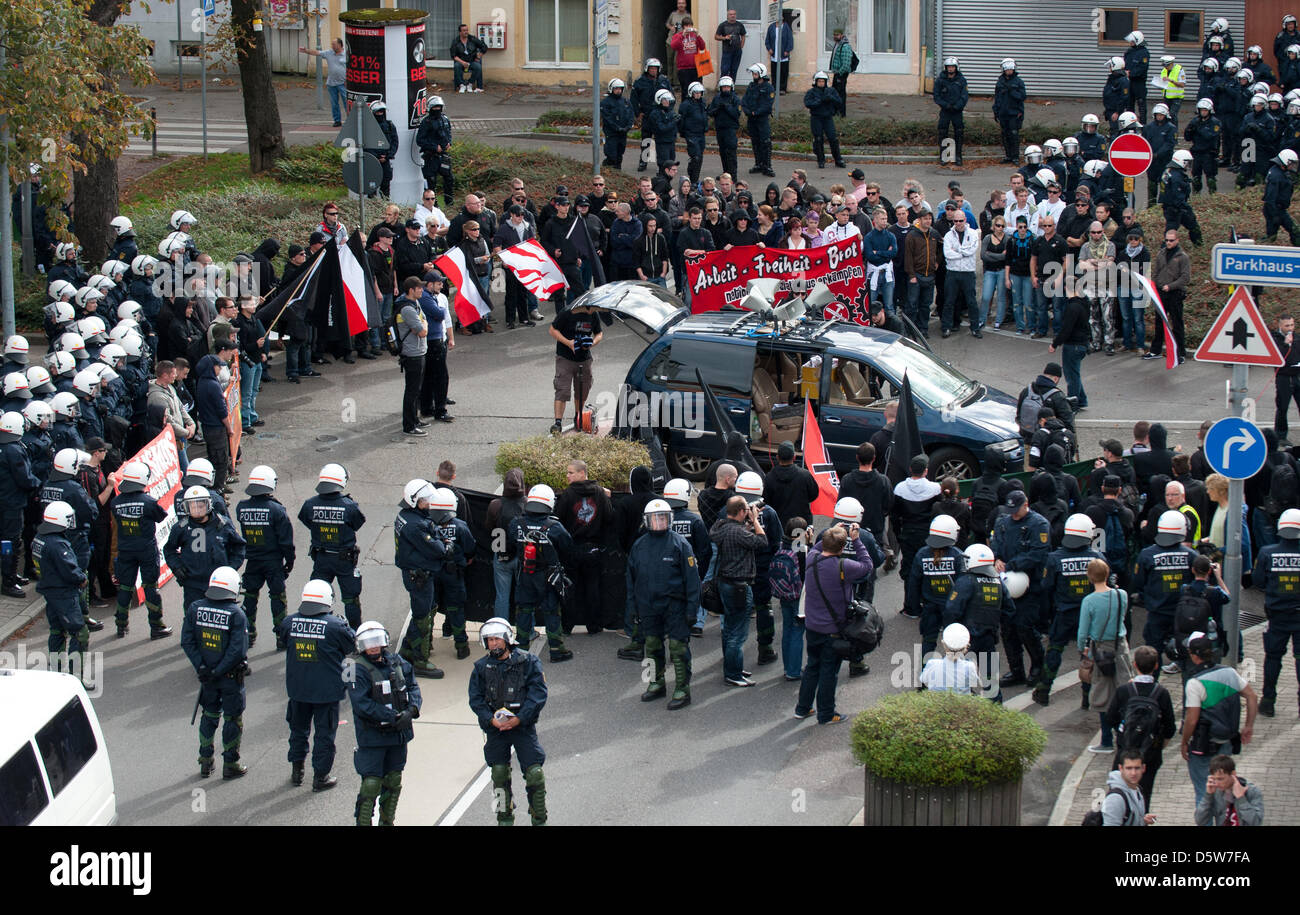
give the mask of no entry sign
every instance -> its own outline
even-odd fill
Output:
[[[1123,177],[1136,177],[1145,173],[1151,164],[1153,155],[1149,142],[1139,134],[1122,134],[1113,140],[1109,149],[1109,163]]]

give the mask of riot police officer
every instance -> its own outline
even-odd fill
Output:
[[[72,391],[61,391],[50,398],[50,406],[54,414],[54,420],[51,427],[51,436],[52,446],[56,453],[62,449],[84,450],[84,440],[77,425],[77,419],[79,412],[79,400]]]
[[[1177,143],[1177,131],[1171,120],[1168,106],[1164,103],[1157,103],[1152,109],[1152,120],[1144,125],[1141,132],[1152,148],[1152,162],[1147,174],[1148,200],[1148,208],[1153,208],[1156,204],[1159,181],[1172,158]]]
[[[634,81],[632,88],[632,103],[635,115],[641,118],[641,124],[643,149],[648,150],[639,156],[637,171],[645,171],[647,166],[650,135],[649,115],[658,105],[656,98],[660,90],[672,91],[672,85],[668,77],[662,73],[662,64],[657,58],[650,58],[646,61],[643,74]]]
[[[534,635],[535,615],[539,610],[544,619],[551,662],[558,663],[572,659],[573,652],[565,648],[558,596],[551,580],[563,581],[563,563],[574,551],[573,541],[559,519],[554,516],[555,498],[553,490],[545,484],[537,484],[528,491],[524,513],[512,519],[507,530],[507,555],[520,560],[515,594],[517,614],[518,640],[526,652]]]
[[[631,103],[624,95],[626,87],[624,80],[616,78],[608,82],[608,93],[602,101],[600,107],[601,123],[606,135],[602,165],[621,169],[627,141],[627,134],[635,122],[636,114]]]
[[[1099,132],[1100,119],[1094,114],[1086,113],[1081,119],[1081,128],[1074,138],[1078,144],[1080,158],[1084,163],[1095,160],[1104,160],[1106,156],[1106,145]]]
[[[480,630],[480,641],[489,654],[474,663],[468,688],[469,704],[486,736],[483,756],[490,769],[498,825],[514,825],[510,757],[512,748],[523,773],[532,825],[545,825],[548,819],[544,771],[545,753],[537,738],[536,725],[547,699],[547,686],[539,659],[517,644],[507,620],[494,618],[487,621]]]
[[[819,70],[815,73],[813,86],[805,93],[804,106],[809,110],[814,152],[816,156],[819,169],[825,169],[825,158],[824,143],[829,143],[834,163],[839,168],[846,167],[840,152],[839,141],[834,122],[834,117],[838,112],[842,100],[838,92],[829,85],[829,77],[827,73]]]
[[[1036,628],[1039,624],[1044,596],[1042,579],[1050,548],[1050,524],[1043,516],[1029,509],[1027,495],[1021,490],[1012,490],[1007,497],[1008,512],[998,517],[989,545],[994,551],[996,572],[1012,571],[1025,573],[1029,578],[1029,587],[1025,594],[1016,600],[1014,618],[1004,622],[1002,632],[1009,668],[1000,681],[1002,687],[1037,681],[1041,673],[1044,657],[1042,643]],[[1030,666],[1027,682],[1024,664],[1024,653],[1029,654]]]
[[[1217,160],[1222,132],[1221,122],[1214,115],[1214,106],[1210,99],[1202,98],[1196,102],[1196,117],[1190,120],[1184,130],[1184,139],[1191,144],[1192,186],[1193,193],[1200,193],[1203,174],[1210,194],[1217,192]]]
[[[1143,633],[1144,643],[1163,653],[1166,649],[1166,641],[1174,634],[1174,621],[1180,590],[1193,579],[1192,564],[1197,554],[1183,543],[1187,539],[1186,518],[1181,512],[1169,510],[1159,516],[1154,544],[1143,549],[1139,555],[1133,580],[1133,590],[1142,592],[1147,614]]]
[[[211,499],[213,511],[232,521],[228,506],[221,491],[215,488],[215,471],[213,466],[207,458],[198,458],[191,461],[185,471],[182,480],[182,489],[188,489],[195,486],[201,486],[207,490]]]
[[[27,427],[21,439],[22,444],[27,452],[32,472],[40,482],[40,486],[30,494],[25,505],[22,542],[24,546],[24,562],[23,571],[17,575],[19,586],[25,585],[26,580],[34,577],[30,547],[42,515],[41,491],[48,479],[52,468],[54,452],[50,432],[54,416],[52,409],[44,401],[32,400],[22,410]]]
[[[747,132],[751,139],[755,165],[748,172],[752,174],[761,173],[770,177],[776,176],[771,165],[771,140],[770,121],[775,99],[775,90],[769,78],[766,66],[756,62],[748,68],[753,78],[744,95],[741,107],[747,117]]]
[[[955,576],[963,570],[963,552],[955,546],[960,533],[958,522],[951,515],[939,514],[931,520],[926,541],[929,551],[921,550],[916,553],[906,584],[906,606],[919,615],[922,654],[926,655],[935,650],[945,608],[953,588]]]
[[[287,645],[285,677],[288,700],[286,719],[290,729],[288,759],[291,764],[291,783],[296,786],[303,783],[309,735],[314,726],[315,736],[312,748],[313,792],[327,790],[337,785],[337,778],[330,774],[335,757],[335,739],[339,722],[339,703],[345,696],[344,661],[354,648],[356,634],[342,618],[330,613],[333,602],[332,584],[320,581],[309,581],[304,588],[298,610],[276,625],[277,644]]]
[[[199,702],[202,712],[199,728],[199,764],[201,778],[208,778],[214,766],[214,740],[218,719],[223,719],[222,732],[223,779],[241,778],[248,770],[239,760],[243,728],[242,714],[246,706],[244,678],[248,672],[246,620],[237,600],[241,585],[238,572],[229,566],[220,565],[211,572],[205,591],[186,607],[180,645],[196,671],[200,684]]]
[[[1292,245],[1300,243],[1294,222],[1288,211],[1291,203],[1294,186],[1294,174],[1300,165],[1300,158],[1292,149],[1282,149],[1270,161],[1270,167],[1266,178],[1263,205],[1266,227],[1265,243],[1274,244],[1279,227],[1286,229]]]
[[[454,179],[452,174],[450,148],[452,140],[452,128],[450,120],[444,115],[444,102],[439,95],[430,96],[428,112],[420,124],[415,140],[423,159],[422,173],[428,189],[436,193],[439,175],[443,180],[443,197],[445,205],[451,205],[454,193]]]
[[[1259,172],[1263,171],[1263,163],[1268,162],[1276,153],[1277,121],[1267,109],[1268,101],[1265,94],[1255,94],[1250,101],[1251,109],[1242,121],[1242,139],[1253,141],[1254,149],[1254,157],[1244,157],[1236,182],[1238,188],[1256,185]]]
[[[940,110],[937,128],[941,164],[946,164],[944,148],[951,125],[955,145],[955,165],[961,166],[964,128],[964,109],[970,100],[966,77],[960,71],[958,58],[953,56],[943,58],[943,70],[935,79],[933,90],[933,100]]]
[[[942,621],[944,627],[957,623],[964,625],[970,633],[970,646],[981,659],[987,659],[979,672],[998,688],[994,701],[1001,702],[1002,698],[994,661],[997,657],[998,634],[1015,621],[1016,604],[996,571],[996,560],[991,547],[981,543],[973,543],[964,550],[962,563],[966,569],[957,575],[943,612]]]
[[[664,485],[663,498],[673,510],[672,529],[689,541],[696,559],[696,568],[702,583],[707,575],[713,552],[713,546],[707,527],[698,513],[691,511],[688,507],[691,489],[688,480],[674,477]],[[692,636],[701,637],[704,619],[704,610],[700,607],[692,625]],[[643,657],[643,650],[637,658]],[[620,650],[620,657],[624,657]]]
[[[1000,127],[1004,150],[1003,163],[1013,164],[1019,162],[1019,137],[1024,118],[1024,103],[1027,96],[1026,86],[1016,71],[1016,62],[1012,57],[1001,60],[1000,68],[1001,72],[996,83],[993,107],[993,114]]]
[[[655,154],[656,162],[661,174],[667,163],[674,161],[674,152],[680,118],[675,109],[674,97],[671,90],[661,89],[655,93],[655,105],[648,113],[643,123],[643,131],[653,137],[655,144]]]
[[[36,591],[45,599],[47,620],[50,630],[47,647],[57,669],[64,669],[63,661],[67,660],[68,672],[84,670],[84,656],[89,644],[89,630],[80,597],[81,592],[88,586],[87,567],[81,560],[68,536],[76,524],[75,509],[66,502],[59,500],[46,504],[32,547],[34,568],[37,579]],[[71,658],[75,655],[78,662],[74,665]]]
[[[740,99],[734,90],[734,79],[728,75],[718,78],[717,91],[709,104],[707,112],[714,122],[715,134],[723,172],[738,178],[737,147],[738,149],[737,132],[740,125]]]
[[[85,368],[78,371],[73,379],[73,390],[79,402],[79,410],[77,418],[79,432],[84,441],[96,437],[105,438],[103,419],[108,412],[110,402],[100,399],[101,379],[97,372],[89,368]]]
[[[688,174],[693,185],[698,185],[702,167],[705,145],[705,135],[707,131],[709,118],[707,108],[703,100],[704,88],[702,83],[695,81],[690,84],[687,90],[687,97],[683,100],[679,109],[679,118],[682,137],[685,142],[688,159]]]
[[[86,452],[68,448],[56,453],[49,480],[41,490],[41,501],[47,506],[56,501],[62,501],[71,506],[75,513],[75,524],[68,530],[67,537],[75,552],[79,566],[88,571],[91,555],[91,530],[99,514],[99,506],[77,479],[77,474],[91,458]],[[82,612],[87,618],[87,624],[92,631],[103,627],[89,618],[89,581],[81,590],[80,600]]]
[[[376,800],[379,806],[379,825],[393,826],[407,757],[407,743],[414,738],[412,720],[418,718],[422,701],[421,692],[407,660],[388,652],[389,638],[386,629],[378,622],[366,621],[356,631],[356,653],[351,656],[352,677],[345,672],[356,732],[357,746],[354,752],[354,765],[362,780],[355,808],[355,823],[359,826],[371,826]]]
[[[433,607],[441,609],[451,629],[458,659],[467,658],[470,654],[465,627],[465,607],[468,597],[465,581],[465,569],[473,559],[477,544],[468,524],[457,516],[457,494],[448,488],[436,487],[429,500],[429,516],[433,523],[435,535],[444,543],[445,557],[433,573],[434,593]],[[429,618],[432,626],[432,611]]]
[[[1076,513],[1066,519],[1061,547],[1048,555],[1043,582],[1043,591],[1054,611],[1048,626],[1048,644],[1041,676],[1033,692],[1033,700],[1044,706],[1049,704],[1051,687],[1059,669],[1064,648],[1077,639],[1081,606],[1084,598],[1093,590],[1087,571],[1090,561],[1104,558],[1091,546],[1095,527],[1089,515]],[[1087,702],[1088,688],[1084,683],[1084,698]]]
[[[163,551],[164,558],[183,590],[183,603],[185,607],[202,597],[212,574],[220,567],[237,568],[243,564],[245,557],[245,541],[228,519],[214,511],[210,494],[204,487],[194,486],[185,490],[177,514],[177,521],[170,532]],[[241,619],[246,619],[241,611]]]
[[[250,471],[246,492],[249,497],[237,504],[235,515],[246,546],[247,565],[243,573],[244,595],[243,608],[248,621],[250,649],[257,638],[256,619],[260,588],[266,584],[271,606],[273,627],[278,631],[287,611],[286,581],[294,565],[296,556],[292,525],[285,508],[274,496],[278,481],[274,468],[260,464]],[[284,650],[284,639],[277,635],[276,650]]]
[[[1277,685],[1287,645],[1291,644],[1300,670],[1300,542],[1300,509],[1288,509],[1279,516],[1277,526],[1278,542],[1265,547],[1260,551],[1254,567],[1253,580],[1265,590],[1264,608],[1268,622],[1263,637],[1265,655],[1263,688],[1258,713],[1272,718],[1275,714]]]
[[[1103,101],[1104,113],[1109,125],[1110,135],[1112,139],[1121,131],[1118,123],[1119,115],[1131,108],[1131,86],[1129,78],[1125,73],[1125,59],[1119,56],[1115,56],[1108,59],[1105,65],[1108,71],[1108,77],[1103,89]]]
[[[390,189],[393,172],[392,160],[398,152],[399,142],[396,127],[388,118],[386,104],[381,98],[371,102],[369,106],[378,123],[386,142],[379,146],[365,149],[367,153],[374,155],[379,161],[382,174],[379,191],[385,197],[390,196]]]
[[[7,412],[0,416],[0,538],[9,542],[10,548],[0,559],[0,572],[3,578],[0,593],[8,597],[23,598],[27,596],[19,582],[17,566],[23,540],[24,510],[30,499],[42,486],[41,480],[33,473],[28,451],[21,442],[25,429],[25,421],[21,413]]]
[[[1184,227],[1188,228],[1190,241],[1194,244],[1200,244],[1202,236],[1197,219],[1189,201],[1192,186],[1187,176],[1187,171],[1194,163],[1194,154],[1186,150],[1176,150],[1172,156],[1170,165],[1166,170],[1162,179],[1163,189],[1159,195],[1165,220],[1165,231]]]
[[[168,514],[148,491],[151,478],[149,466],[142,461],[134,460],[127,463],[123,469],[118,495],[113,498],[109,509],[116,524],[117,546],[115,573],[118,583],[116,610],[117,638],[123,638],[128,631],[129,609],[133,599],[137,574],[141,582],[148,616],[151,640],[172,635],[172,630],[163,624],[161,597],[157,587],[160,574],[160,560],[157,539],[157,525],[167,520]]]
[[[311,578],[332,582],[337,578],[347,619],[354,628],[361,626],[360,596],[362,588],[361,573],[357,566],[360,552],[356,544],[356,531],[362,527],[366,519],[356,502],[344,492],[348,482],[348,473],[342,465],[332,463],[324,466],[320,472],[316,488],[317,494],[305,501],[298,514],[298,519],[309,530],[311,539],[309,554],[313,561]]]
[[[433,577],[444,561],[446,547],[429,516],[431,499],[434,495],[434,486],[425,479],[413,479],[405,485],[401,507],[394,523],[395,564],[401,572],[403,585],[409,594],[411,618],[399,654],[412,665],[414,675],[440,679],[445,674],[431,662],[434,591]]]
[[[642,701],[652,701],[666,695],[664,637],[668,638],[668,652],[675,671],[675,686],[668,708],[673,711],[690,704],[691,659],[689,645],[691,628],[699,602],[700,578],[696,558],[688,540],[672,529],[672,508],[666,500],[653,499],[644,508],[645,531],[632,545],[627,561],[627,591],[632,601],[639,632],[643,635],[646,654],[654,661],[653,677],[642,697]]]
[[[1150,63],[1150,52],[1146,45],[1144,33],[1135,30],[1129,33],[1125,39],[1131,45],[1123,54],[1125,74],[1129,80],[1133,109],[1142,121],[1147,121],[1147,81]]]

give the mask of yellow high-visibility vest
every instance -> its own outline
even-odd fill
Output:
[[[1182,78],[1182,66],[1176,63],[1170,68],[1161,69],[1161,78],[1165,80],[1170,84],[1164,91],[1164,97],[1167,99],[1180,99],[1184,97],[1185,87],[1173,85],[1176,81]]]

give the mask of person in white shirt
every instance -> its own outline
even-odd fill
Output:
[[[443,212],[436,205],[436,193],[427,189],[423,192],[421,205],[416,208],[413,218],[418,221],[421,227],[420,236],[429,235],[428,224],[430,220],[435,221],[438,227],[435,236],[440,237],[445,236],[450,226],[450,222]]]
[[[968,314],[972,337],[982,339],[983,320],[979,314],[978,300],[975,288],[975,268],[980,239],[980,230],[968,225],[965,211],[958,209],[950,210],[951,228],[943,237],[943,250],[947,272],[945,282],[945,300],[941,315],[942,337],[950,337],[954,319],[954,306],[960,295],[963,299],[963,305],[959,306],[958,315],[963,308]]]
[[[1030,196],[1027,188],[1023,186],[1014,189],[1009,195],[1007,200],[1015,200],[1008,205],[1005,211],[1005,221],[1008,226],[1016,225],[1017,217],[1024,215],[1030,234],[1037,236],[1042,234],[1038,224],[1041,212],[1039,205],[1035,204]]]
[[[1053,221],[1059,224],[1061,216],[1067,206],[1061,196],[1061,186],[1056,181],[1052,181],[1047,184],[1048,195],[1046,199],[1036,204],[1038,217],[1045,214],[1050,215]]]
[[[977,663],[966,657],[970,642],[970,631],[961,623],[954,623],[944,629],[941,638],[941,643],[945,653],[944,658],[931,658],[926,661],[919,678],[919,684],[930,690],[955,692],[970,695],[982,690],[982,684]]]
[[[826,227],[823,231],[823,244],[827,245],[854,237],[861,237],[861,230],[849,220],[851,215],[848,205],[842,205],[835,211],[835,221]]]

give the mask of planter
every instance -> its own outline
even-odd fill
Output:
[[[880,777],[867,768],[865,772],[864,811],[864,826],[1019,826],[1021,821],[1021,780],[974,787],[961,785],[949,786],[918,786]]]

